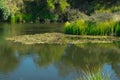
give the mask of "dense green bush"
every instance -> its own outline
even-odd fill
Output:
[[[28,22],[33,21],[33,16],[29,14],[21,14],[23,21],[24,22]]]
[[[120,10],[120,0],[106,0],[108,1],[104,0],[91,0],[93,1],[87,0],[68,0],[70,4],[72,7],[72,8],[77,9],[78,9],[83,12],[89,15],[92,13],[96,13],[97,11],[97,13],[102,12],[115,12]]]
[[[50,14],[43,15],[45,16],[39,17],[41,18],[45,21],[43,22],[56,22],[58,19],[58,15],[49,13]]]
[[[110,18],[108,13],[107,15],[105,12],[110,13],[111,13],[115,12],[120,11],[120,0],[108,0],[110,1],[102,0],[92,0],[94,1],[86,0],[0,0],[0,21],[6,21],[17,22],[56,22],[56,21],[60,22],[73,21],[79,19],[83,19],[85,20],[89,18],[87,17],[93,15],[91,14],[95,14],[92,17],[92,19],[101,20],[101,18],[105,19],[105,20]],[[100,14],[103,13],[104,12],[104,14]],[[21,14],[18,14],[19,13]],[[96,14],[95,13],[98,13]],[[110,15],[111,17],[111,14]]]
[[[14,23],[16,22],[16,19],[14,15],[10,15],[12,16],[9,16],[9,22]]]
[[[12,14],[10,15],[8,19],[8,22],[14,23],[19,22],[17,23],[22,22],[31,22],[32,20],[32,15],[19,13],[14,14],[16,15]]]
[[[16,22],[23,22],[23,14],[19,13],[15,15],[16,19]]]
[[[75,20],[77,21],[70,22],[66,22],[65,25],[65,33],[70,34],[87,35],[120,35],[120,22],[111,21],[99,22],[94,22],[82,20]]]

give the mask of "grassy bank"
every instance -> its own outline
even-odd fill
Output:
[[[110,20],[110,21],[99,22],[95,22],[82,20],[75,20],[77,21],[70,22],[66,22],[65,25],[65,33],[69,34],[82,35],[120,35],[120,22],[118,21],[114,21]]]

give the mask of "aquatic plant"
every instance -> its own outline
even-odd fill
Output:
[[[109,21],[100,22],[96,22],[81,20],[75,20],[77,21],[70,22],[66,22],[65,27],[65,33],[70,34],[85,35],[119,35],[120,33],[120,22],[116,22],[111,20]]]
[[[65,25],[65,29],[66,31],[65,32],[69,34],[80,34],[81,35],[86,34],[86,30],[85,32],[87,25],[85,22],[85,20],[80,19],[82,20],[77,20],[73,22],[69,23],[71,22],[67,22]]]
[[[116,28],[114,29],[116,29],[115,32],[117,36],[120,36],[120,22],[119,22],[115,24]]]

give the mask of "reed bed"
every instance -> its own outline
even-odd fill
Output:
[[[99,22],[95,22],[82,20],[75,20],[77,21],[70,22],[66,22],[65,25],[65,33],[67,34],[82,35],[108,35],[106,36],[111,35],[109,36],[114,35],[120,35],[120,21],[115,22],[115,21],[110,20],[110,21]]]

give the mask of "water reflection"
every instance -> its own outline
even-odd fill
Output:
[[[49,76],[50,79],[55,79],[59,80],[63,79],[67,80],[69,79],[71,80],[78,77],[82,75],[82,71],[86,71],[87,70],[93,73],[94,73],[98,72],[99,68],[101,70],[103,70],[103,68],[105,73],[105,66],[107,64],[112,67],[111,68],[110,71],[113,77],[113,79],[120,79],[120,65],[119,67],[120,59],[120,49],[114,44],[88,44],[74,45],[70,44],[66,45],[28,45],[16,44],[8,42],[6,45],[0,45],[0,72],[5,73],[7,73],[8,77],[9,77],[8,80],[13,79],[17,79],[21,77],[21,75],[23,80],[30,79],[28,80],[33,80],[33,78],[27,77],[30,75],[36,79],[45,79],[45,80],[49,79],[44,76]],[[111,72],[114,71],[114,73]],[[42,75],[41,77],[39,76]],[[12,79],[11,77],[12,75]]]
[[[65,25],[58,23],[55,24],[0,24],[1,26],[0,25],[0,30],[3,29],[5,33],[3,33],[7,35],[5,36],[13,36],[20,35],[33,34],[37,34],[35,33],[39,34],[38,33],[53,32],[64,32],[63,26]]]
[[[83,76],[83,72],[97,73],[100,69],[101,72],[110,73],[111,75],[111,79],[114,80],[119,80],[120,78],[120,43],[118,42],[116,42],[112,44],[85,44],[75,45],[71,44],[61,45],[50,45],[46,44],[42,45],[25,45],[17,43],[13,43],[11,42],[5,41],[5,37],[8,36],[18,35],[25,34],[30,34],[29,31],[32,29],[27,27],[25,28],[27,29],[23,29],[18,26],[13,28],[9,26],[10,27],[3,27],[5,28],[0,27],[0,80],[73,80],[78,78],[81,76]],[[33,33],[34,35],[34,28],[32,33],[31,31],[31,34]]]
[[[13,48],[6,44],[7,45],[1,45],[0,48],[0,72],[7,73],[15,69],[17,66],[19,62],[19,60],[15,57]]]
[[[117,77],[120,79],[120,65],[119,64],[117,65],[113,65],[112,68],[113,68],[115,72]]]

